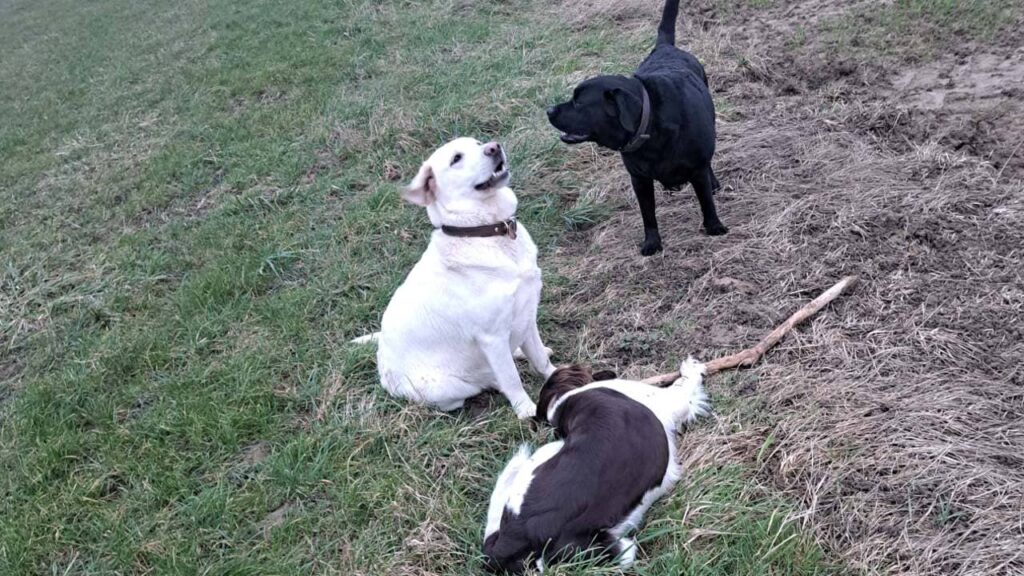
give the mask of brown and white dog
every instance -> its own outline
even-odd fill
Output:
[[[631,565],[635,557],[635,542],[626,535],[639,526],[646,510],[675,484],[682,474],[676,458],[675,436],[679,425],[691,421],[707,412],[707,399],[702,386],[705,369],[703,364],[689,358],[680,366],[681,377],[665,389],[600,373],[595,375],[582,366],[556,369],[541,390],[536,417],[553,425],[558,440],[542,446],[532,453],[525,443],[500,474],[491,497],[484,537],[485,567],[494,572],[523,573],[533,561],[538,568],[568,559],[578,552],[589,549],[609,561],[617,558],[623,567]]]

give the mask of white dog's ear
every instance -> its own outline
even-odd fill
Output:
[[[402,192],[402,197],[407,201],[414,204],[425,207],[433,203],[436,198],[437,184],[431,168],[428,164],[424,163],[421,167],[419,171],[410,183]]]

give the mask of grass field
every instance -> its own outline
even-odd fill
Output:
[[[586,31],[568,28],[544,2],[372,2],[359,0],[280,2],[0,1],[0,245],[3,253],[0,307],[0,574],[475,574],[485,506],[494,475],[519,441],[548,438],[520,424],[502,401],[474,414],[442,415],[389,399],[377,386],[372,350],[347,348],[346,340],[373,328],[391,293],[422,250],[430,228],[423,214],[400,203],[396,190],[433,148],[456,134],[500,138],[509,146],[522,212],[544,255],[566,240],[564,231],[593,225],[612,210],[586,193],[592,175],[569,170],[578,153],[565,149],[543,121],[542,110],[587,70],[627,71],[649,44],[649,34],[622,34],[611,21]],[[798,535],[782,504],[742,480],[742,467],[724,467],[656,509],[645,532],[643,573],[806,574],[822,570],[819,551]],[[574,336],[542,313],[548,338],[566,362]],[[550,272],[549,285],[569,282]]]
[[[983,573],[1020,566],[1019,523],[1020,374],[1013,322],[996,322],[1020,313],[1021,187],[1020,116],[990,107],[1012,98],[979,94],[988,109],[950,95],[949,106],[897,113],[893,101],[914,106],[981,72],[1015,75],[1016,68],[992,64],[932,74],[956,43],[961,58],[1013,48],[1022,10],[1014,2],[894,2],[877,11],[870,2],[702,0],[684,8],[682,35],[708,65],[721,119],[719,209],[733,233],[715,241],[698,234],[697,205],[689,193],[659,197],[667,253],[640,262],[635,255],[640,223],[617,159],[590,147],[567,148],[543,119],[543,110],[589,74],[628,73],[649,49],[660,2],[595,0],[569,4],[524,0],[328,1],[0,0],[0,574],[476,574],[487,497],[498,469],[521,441],[546,442],[550,433],[519,423],[503,399],[484,396],[471,410],[445,415],[390,399],[377,385],[373,349],[347,346],[349,338],[374,330],[389,297],[425,246],[430,224],[396,194],[431,150],[456,134],[501,139],[509,149],[520,214],[540,247],[545,283],[540,328],[558,363],[584,360],[637,376],[664,370],[690,351],[707,357],[747,345],[809,294],[847,271],[865,277],[859,294],[797,335],[760,368],[711,382],[717,414],[685,434],[680,447],[692,472],[677,490],[649,513],[636,574],[791,575],[846,573]],[[896,382],[937,403],[915,412],[904,396],[865,401],[855,391]],[[951,400],[999,419],[978,430],[951,417]],[[952,472],[937,480],[927,459],[938,445]],[[750,292],[714,284],[724,274],[743,279]],[[971,383],[971,389],[942,389],[945,378]],[[571,565],[549,574],[603,573]],[[940,303],[920,294],[940,285]]]

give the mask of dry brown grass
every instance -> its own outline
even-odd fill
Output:
[[[633,26],[640,26],[647,25],[652,21],[656,22],[660,14],[661,5],[645,0],[581,0],[576,2],[556,4],[557,13],[563,21],[575,27],[585,28],[596,21],[612,21]]]
[[[858,85],[863,75],[814,76],[821,86],[801,83],[795,93],[775,55],[758,61],[772,41],[750,15],[735,14],[718,22],[690,22],[684,31],[688,44],[706,60],[720,101],[732,104],[721,120],[716,168],[725,187],[718,195],[720,213],[732,233],[719,239],[699,234],[699,210],[689,190],[657,198],[666,254],[641,260],[636,247],[642,231],[636,207],[619,210],[586,241],[566,247],[556,257],[556,268],[574,281],[551,296],[559,320],[580,333],[572,355],[588,357],[637,378],[668,370],[686,353],[709,359],[747,347],[809,299],[847,273],[861,276],[861,285],[790,336],[754,370],[715,378],[708,384],[722,410],[714,425],[686,435],[689,465],[698,468],[737,460],[751,463],[760,482],[784,492],[801,507],[800,519],[822,543],[855,569],[878,574],[1007,574],[1024,572],[1024,209],[1020,170],[974,148],[957,150],[941,137],[890,129],[893,120],[908,113],[905,94]],[[601,196],[632,196],[614,156],[598,153],[591,165],[610,172],[596,179]]]

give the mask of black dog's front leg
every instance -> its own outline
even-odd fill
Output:
[[[650,256],[662,250],[662,245],[655,214],[655,200],[653,179],[637,177],[631,175],[632,185],[640,207],[644,229],[645,237],[640,249],[642,256]]]
[[[700,172],[691,182],[698,199],[702,213],[704,230],[707,234],[713,236],[727,234],[728,228],[722,224],[717,215],[713,197],[715,180],[710,167]]]

